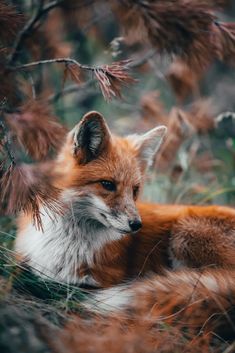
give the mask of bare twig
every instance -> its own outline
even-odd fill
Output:
[[[61,91],[50,96],[48,100],[50,103],[56,101],[65,95],[76,92],[77,91],[84,90],[88,88],[93,84],[94,80],[95,79],[91,79],[85,83],[80,85],[74,84],[68,86]],[[129,68],[137,68],[142,65],[144,64],[156,54],[156,50],[149,50],[144,56],[139,59],[131,61],[127,66]],[[86,65],[82,65],[84,69],[84,66]],[[94,91],[90,92],[93,93],[93,92]]]
[[[76,60],[68,57],[69,58],[57,58],[51,59],[41,60],[20,65],[13,67],[12,66],[8,67],[11,71],[26,70],[35,67],[49,64],[60,63],[68,65],[74,65],[78,67],[78,69],[82,69],[88,71],[95,72],[98,70],[106,71],[108,66],[104,67],[103,65],[93,66],[85,65],[80,63]],[[71,85],[67,87],[62,91],[55,94],[49,98],[49,102],[56,101],[62,96],[79,90],[88,88],[95,80],[91,79],[84,84],[80,85]],[[144,56],[139,59],[135,60],[131,60],[125,63],[125,68],[127,69],[136,68],[146,63],[151,58],[156,54],[156,50],[149,50]]]
[[[9,66],[9,69],[13,71],[20,70],[22,70],[37,66],[41,66],[42,65],[58,63],[69,64],[73,64],[77,66],[81,69],[92,71],[96,71],[95,70],[100,68],[99,66],[97,67],[90,66],[81,64],[77,61],[75,59],[69,58],[54,58],[56,59],[51,59],[41,60],[24,64],[14,67]]]
[[[44,14],[48,12],[56,7],[61,5],[64,1],[65,0],[56,0],[52,1],[48,4],[44,6],[42,10],[42,14]]]
[[[235,342],[233,342],[230,346],[225,349],[223,353],[230,353],[234,352],[235,348]]]
[[[136,68],[146,63],[147,61],[148,63],[148,60],[152,58],[156,55],[157,51],[155,50],[149,50],[144,56],[139,59],[136,60],[131,62],[129,65],[130,68]]]
[[[14,70],[22,70],[36,66],[38,66],[48,64],[59,63],[70,64],[74,64],[78,66],[79,68],[87,70],[94,71],[98,69],[102,69],[104,68],[100,65],[96,66],[90,66],[79,63],[78,61],[72,58],[66,57],[68,58],[58,58],[42,60],[20,65],[15,67],[10,66],[9,64],[9,69]],[[126,67],[131,68],[136,68],[144,64],[150,59],[155,56],[156,52],[156,50],[149,50],[144,56],[139,59],[135,60],[130,60],[130,62],[126,64]]]
[[[54,59],[50,59],[37,61],[21,65],[14,67],[8,67],[9,70],[13,71],[26,70],[29,68],[35,67],[48,64],[61,63],[66,65],[65,70],[69,71],[71,79],[80,85],[80,70],[91,71],[98,82],[102,93],[105,99],[109,100],[114,97],[122,98],[121,91],[121,87],[135,82],[135,81],[128,73],[130,66],[131,60],[124,60],[112,63],[108,65],[91,66],[80,64],[77,60],[70,58],[56,58]],[[67,72],[65,76],[67,76]]]
[[[65,95],[79,91],[84,91],[86,92],[86,96],[90,94],[95,94],[93,93],[98,92],[91,89],[91,85],[95,82],[93,81],[95,80],[91,79],[86,82],[79,85],[75,84],[73,84],[69,85],[62,90],[52,95],[48,98],[48,102],[51,103],[56,101]]]

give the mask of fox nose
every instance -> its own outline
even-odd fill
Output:
[[[133,233],[134,232],[135,232],[139,230],[142,226],[142,224],[140,220],[139,219],[135,219],[130,221],[129,220],[129,225]]]

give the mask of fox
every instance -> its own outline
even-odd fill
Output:
[[[15,244],[18,261],[23,262],[41,277],[56,281],[97,288],[111,287],[135,278],[144,277],[150,273],[163,274],[165,270],[216,268],[231,270],[235,268],[235,209],[223,206],[171,205],[149,203],[138,201],[143,188],[147,172],[158,152],[167,130],[165,126],[158,126],[142,134],[134,134],[122,137],[112,134],[103,116],[95,110],[86,114],[81,120],[67,135],[56,157],[51,161],[43,165],[44,171],[52,174],[53,185],[61,190],[59,197],[65,208],[63,214],[59,215],[42,206],[40,210],[42,225],[42,230],[36,227],[30,214],[21,214],[18,219],[18,229]]]
[[[63,214],[55,214],[44,206],[40,209],[42,228],[36,227],[30,214],[19,214],[15,246],[17,261],[28,266],[40,277],[57,282],[69,283],[90,290],[86,300],[79,305],[81,313],[74,314],[58,334],[56,340],[49,338],[48,343],[54,353],[77,353],[78,349],[84,353],[107,351],[111,353],[135,352],[139,353],[184,352],[211,352],[215,337],[220,337],[232,353],[234,347],[228,346],[235,336],[235,209],[223,206],[167,205],[139,201],[148,170],[154,161],[166,133],[166,126],[158,126],[142,134],[134,134],[122,137],[112,134],[104,118],[100,113],[93,111],[86,114],[81,120],[67,135],[55,159],[42,165],[43,171],[52,176],[53,186],[61,190],[59,197],[64,207]]]

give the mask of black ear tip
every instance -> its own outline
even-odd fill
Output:
[[[83,122],[91,121],[93,120],[103,122],[104,120],[104,118],[102,114],[96,111],[91,111],[87,113],[83,116],[82,121]]]

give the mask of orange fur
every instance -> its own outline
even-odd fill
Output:
[[[168,252],[170,247],[177,260],[185,262],[186,267],[192,267],[197,268],[210,266],[214,267],[235,268],[235,210],[226,207],[216,206],[201,206],[166,205],[154,204],[138,203],[138,208],[142,219],[143,227],[137,234],[127,235],[125,238],[107,245],[102,251],[98,253],[95,259],[95,266],[92,268],[86,268],[88,272],[93,274],[94,278],[100,281],[104,287],[120,283],[129,278],[144,276],[149,272],[162,273],[165,268],[169,268],[171,265]]]
[[[224,352],[228,346],[234,337],[235,328],[234,324],[235,314],[234,310],[235,300],[234,272],[230,272],[226,270],[211,270],[200,273],[193,271],[184,271],[176,273],[171,272],[165,273],[165,276],[157,276],[134,283],[130,287],[134,294],[125,309],[120,310],[116,313],[100,314],[87,317],[87,313],[74,317],[62,331],[61,336],[63,344],[56,348],[57,352],[77,353],[80,348],[83,353],[93,352],[100,353],[105,352],[120,353],[124,352],[153,353],[159,353],[186,352],[190,353],[201,352]]]

